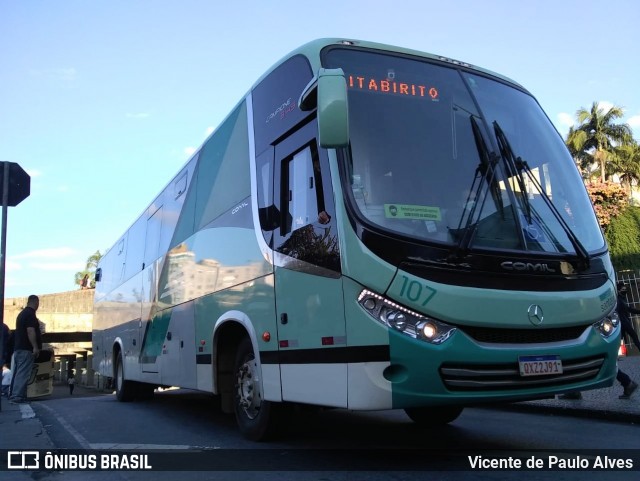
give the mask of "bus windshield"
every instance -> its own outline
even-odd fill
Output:
[[[580,176],[561,138],[534,98],[526,92],[499,80],[441,63],[431,63],[411,58],[352,49],[329,49],[324,58],[325,67],[344,69],[349,91],[350,151],[343,181],[350,186],[349,196],[360,220],[376,228],[418,240],[455,246],[464,243],[471,248],[574,254],[579,251],[593,252],[604,248],[604,239]]]

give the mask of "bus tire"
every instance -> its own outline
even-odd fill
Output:
[[[124,380],[124,375],[122,353],[118,352],[116,363],[116,370],[114,379],[116,396],[117,400],[121,402],[129,402],[133,400],[135,396],[135,384],[131,381]]]
[[[436,427],[445,425],[457,419],[465,408],[461,406],[438,406],[436,407],[427,407],[405,408],[405,412],[412,421],[422,427]]]
[[[249,338],[245,337],[239,344],[237,349],[233,372],[234,390],[234,409],[237,424],[242,435],[246,438],[253,441],[262,441],[273,437],[278,426],[278,416],[281,406],[275,403],[262,399],[260,385],[260,375],[258,371],[252,344]]]

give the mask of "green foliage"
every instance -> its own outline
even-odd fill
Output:
[[[631,143],[615,147],[609,167],[612,174],[617,173],[621,182],[626,185],[627,191],[631,195],[632,186],[640,181],[640,146],[634,139]]]
[[[590,169],[590,164],[594,162],[600,166],[600,181],[605,183],[607,167],[612,160],[616,146],[632,143],[632,131],[628,124],[616,122],[625,115],[622,107],[614,106],[605,111],[597,102],[593,102],[590,110],[581,107],[576,113],[578,127],[571,127],[565,142],[584,176],[588,179],[594,174]]]
[[[620,185],[615,183],[609,182],[599,183],[592,183],[587,185],[587,190],[592,203],[593,203],[598,221],[600,225],[606,232],[613,219],[621,214],[628,205],[628,195]]]
[[[616,217],[612,219],[608,227],[605,232],[605,236],[609,245],[611,257],[616,271],[627,270],[640,270],[640,207],[629,207]]]

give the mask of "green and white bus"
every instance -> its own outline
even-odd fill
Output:
[[[415,422],[429,426],[453,421],[467,405],[532,399],[612,385],[621,335],[615,308],[614,274],[604,239],[582,181],[562,139],[530,92],[510,79],[460,61],[416,51],[368,42],[325,39],[308,43],[285,57],[265,74],[101,260],[97,273],[93,342],[94,364],[102,375],[114,379],[117,398],[122,401],[149,397],[156,386],[176,386],[217,394],[225,412],[234,413],[243,435],[259,441],[276,432],[288,407],[297,403],[356,410],[404,409]]]

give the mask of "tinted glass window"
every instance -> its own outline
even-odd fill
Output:
[[[315,138],[304,146],[286,155],[280,160],[277,171],[278,178],[276,182],[279,198],[279,228],[275,243],[275,250],[292,258],[335,271],[340,273],[340,259],[336,225],[334,219],[333,201],[330,188],[331,182],[325,151],[318,151]]]
[[[277,68],[262,81],[253,91],[253,100],[256,153],[260,153],[300,122],[308,113],[300,111],[297,106],[300,95],[313,76],[310,65],[304,56],[295,56]]]
[[[412,58],[388,55],[353,49],[332,49],[325,53],[324,64],[330,68],[342,67],[345,72],[349,91],[350,152],[343,182],[350,187],[347,193],[362,220],[384,230],[424,241],[456,245],[466,233],[472,232],[471,247],[553,252],[575,252],[574,246],[553,211],[541,196],[541,190],[549,196],[588,250],[601,249],[604,242],[584,187],[557,133],[534,99],[525,92],[488,78],[468,75],[457,69]],[[494,121],[501,125],[517,156],[530,160],[531,172],[512,172],[500,151]],[[530,177],[538,179],[541,187],[536,187]]]

